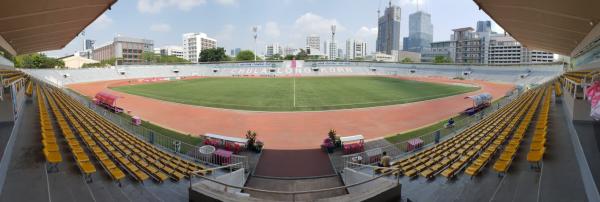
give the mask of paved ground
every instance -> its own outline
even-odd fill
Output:
[[[301,177],[318,176],[331,175],[335,174],[329,158],[327,154],[319,149],[291,150],[281,150],[265,149],[261,155],[254,174],[259,176],[282,177]]]
[[[308,179],[284,180],[286,179],[268,179],[257,177],[251,177],[245,186],[259,189],[277,191],[301,191],[322,189],[343,186],[343,183],[337,174],[336,176],[320,178]],[[296,196],[296,200],[306,201],[310,201],[315,199],[333,197],[347,194],[346,189],[339,189],[337,190],[307,194],[301,194]],[[252,191],[247,191],[253,197],[264,199],[277,200],[284,200],[291,201],[293,196],[288,195],[264,193]]]
[[[122,188],[113,182],[97,162],[94,163],[99,172],[93,175],[93,183],[86,183],[79,171],[72,156],[66,153],[67,146],[62,137],[57,140],[64,142],[60,144],[63,156],[63,161],[59,166],[60,172],[46,174],[46,166],[43,158],[37,110],[37,105],[29,101],[25,106],[22,126],[16,140],[12,160],[9,166],[6,182],[0,196],[0,201],[75,201],[159,201],[188,201],[188,193],[189,181],[183,180],[177,183],[169,182],[157,184],[149,180],[142,184],[135,182],[131,179],[124,179]]]

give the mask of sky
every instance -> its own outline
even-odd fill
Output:
[[[170,45],[182,46],[182,34],[190,32],[202,32],[218,40],[218,46],[229,50],[235,48],[254,50],[252,27],[259,26],[259,37],[257,45],[257,53],[263,53],[266,45],[274,43],[295,48],[304,48],[306,36],[313,34],[320,35],[322,41],[330,38],[330,27],[333,23],[337,26],[336,37],[337,44],[344,44],[348,38],[367,41],[368,52],[374,52],[377,33],[377,9],[385,10],[389,0],[120,0],[86,28],[84,32],[68,44],[64,49],[46,52],[49,56],[58,57],[71,54],[82,49],[84,39],[96,40],[96,47],[108,43],[117,35],[150,39],[154,41],[155,47]],[[470,0],[393,0],[392,3],[401,7],[401,37],[408,36],[408,16],[418,10],[431,13],[434,29],[434,41],[449,40],[452,29],[463,27],[475,27],[478,20],[492,20]],[[502,28],[493,23],[492,30],[502,33]]]

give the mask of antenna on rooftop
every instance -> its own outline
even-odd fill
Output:
[[[377,11],[378,17],[377,15],[378,19],[380,16],[381,2],[381,0],[379,0],[379,6]]]

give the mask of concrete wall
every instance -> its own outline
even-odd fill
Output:
[[[107,68],[73,69],[69,70],[61,69],[28,69],[22,70],[35,77],[55,84],[62,85],[73,83],[90,82],[96,81],[161,77],[196,76],[223,77],[239,76],[276,77],[297,75],[308,76],[332,76],[387,75],[420,76],[424,77],[429,76],[455,77],[460,76],[466,71],[471,72],[467,79],[473,79],[521,84],[538,83],[545,79],[554,77],[562,73],[562,64],[533,65],[497,66],[477,65],[447,65],[413,64],[384,63],[315,61],[307,62],[297,61],[297,68],[288,67],[288,62],[231,63],[215,64],[180,65],[122,66]],[[529,74],[527,78],[519,78],[523,74]],[[173,72],[178,69],[178,73]]]
[[[572,121],[593,121],[590,116],[591,105],[588,100],[576,99],[571,92],[564,90],[563,88],[563,99],[562,99],[567,109],[569,117],[572,118]]]

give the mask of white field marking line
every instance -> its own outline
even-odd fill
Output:
[[[502,178],[501,182],[500,182],[496,188],[496,189],[493,194],[489,201],[491,202],[493,201],[495,197],[502,185],[506,175],[505,174]]]
[[[540,166],[541,167],[540,170],[541,170],[540,173],[540,179],[538,183],[539,183],[538,186],[537,201],[538,202],[540,201],[541,192],[541,188],[543,176],[543,161],[541,161]]]
[[[48,164],[44,163],[44,171],[46,179],[47,187],[48,197],[48,201],[51,202],[52,202],[50,189],[49,180],[48,174],[47,165]]]
[[[293,82],[293,105],[295,109],[296,106],[296,79],[294,75]]]

